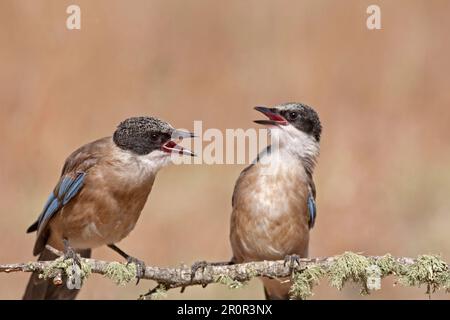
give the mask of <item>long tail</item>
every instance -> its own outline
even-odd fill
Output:
[[[289,281],[284,283],[281,282],[284,280],[289,280],[287,279],[274,279],[262,278],[262,279],[264,286],[264,291],[266,300],[288,300],[290,297],[289,292],[290,288],[290,284],[291,285]]]
[[[60,286],[55,286],[51,280],[45,280],[39,278],[39,273],[33,272],[31,276],[25,291],[23,298],[25,300],[71,300],[75,299],[80,290],[76,289],[68,289],[66,285],[64,284]],[[55,260],[57,256],[45,248],[40,255],[38,260],[43,261]],[[90,258],[91,254],[91,250],[89,249],[78,251],[81,256],[85,258]]]

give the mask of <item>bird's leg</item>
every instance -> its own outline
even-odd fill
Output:
[[[107,246],[116,252],[120,255],[127,260],[127,264],[134,263],[136,266],[136,276],[137,280],[136,285],[139,283],[140,279],[144,277],[146,265],[145,265],[144,261],[141,260],[131,256],[126,253],[115,245],[113,244],[108,244]]]
[[[291,271],[292,272],[296,266],[300,266],[300,256],[296,255],[298,254],[295,254],[291,255],[286,255],[284,259],[284,266],[288,265],[289,263],[289,267]]]
[[[220,262],[216,262],[198,261],[194,262],[191,267],[191,281],[193,281],[195,277],[196,272],[201,269],[203,273],[206,267],[211,266],[225,266],[234,264],[234,263],[231,259],[230,261]],[[208,285],[206,284],[202,284],[202,287],[204,288]]]
[[[63,238],[64,252],[64,256],[63,254],[64,260],[68,259],[72,259],[75,265],[76,264],[81,267],[81,261],[79,256],[75,250],[71,247],[67,238]]]
[[[63,258],[64,260],[71,259],[72,261],[72,265],[71,274],[67,274],[67,287],[70,289],[81,289],[82,279],[80,276],[81,274],[81,259],[75,250],[71,247],[67,238],[63,238],[64,251]],[[55,281],[56,277],[54,280]]]

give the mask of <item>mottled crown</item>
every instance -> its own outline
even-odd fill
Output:
[[[140,117],[132,117],[125,120],[120,123],[116,129],[121,130],[125,133],[127,132],[138,133],[142,133],[150,131],[160,132],[165,133],[169,133],[173,130],[172,126],[165,122],[161,120],[154,117],[147,117],[144,116]]]
[[[121,122],[114,133],[113,138],[116,145],[123,149],[130,150],[140,155],[147,154],[152,151],[159,148],[162,140],[170,138],[173,128],[173,127],[167,123],[154,117],[132,117]],[[158,139],[154,138],[156,134]]]

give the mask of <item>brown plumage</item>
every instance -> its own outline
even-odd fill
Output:
[[[120,149],[114,144],[111,138],[107,137],[93,142],[82,147],[70,155],[66,161],[61,176],[74,175],[78,172],[85,172],[86,176],[83,187],[73,200],[59,210],[50,220],[48,224],[40,226],[33,251],[34,255],[41,254],[39,261],[52,257],[51,253],[44,249],[46,244],[62,251],[64,248],[62,238],[68,239],[71,246],[87,256],[88,249],[118,242],[128,235],[135,225],[150,193],[156,174],[137,159],[138,157]],[[48,299],[57,298],[74,298],[78,290],[68,290],[63,285],[63,290],[59,290],[52,285],[48,286],[43,284],[46,281],[39,279],[34,275],[31,280],[38,287],[46,287],[46,293],[42,298]],[[33,286],[29,285],[24,297],[39,298],[31,293]],[[58,192],[60,182],[54,189],[54,195]],[[39,292],[44,291],[37,288]]]
[[[264,175],[264,164],[258,163],[246,169],[240,176],[236,184],[233,196],[233,209],[231,219],[231,230],[230,237],[233,253],[233,261],[239,263],[251,261],[274,260],[282,260],[288,255],[296,254],[302,257],[306,257],[308,253],[309,235],[309,218],[306,198],[308,194],[308,186],[305,173],[302,169],[301,162],[294,167],[283,167],[275,174]],[[268,296],[274,299],[287,299],[290,283],[281,284],[279,280],[274,280],[262,278]]]
[[[94,248],[109,243],[115,243],[126,237],[134,227],[151,190],[156,173],[151,172],[146,173],[145,168],[141,168],[140,172],[134,175],[129,174],[141,166],[137,160],[130,163],[126,156],[122,157],[118,155],[120,151],[109,136],[86,145],[77,150],[69,156],[63,168],[61,176],[73,175],[77,172],[87,172],[84,186],[76,197],[77,201],[71,201],[66,205],[49,221],[48,226],[41,226],[33,252],[35,255],[40,253],[47,243],[55,248],[62,250],[64,245],[61,241],[63,236],[69,239],[71,246],[79,249]],[[53,192],[57,194],[59,183]]]
[[[157,173],[162,167],[170,163],[170,152],[191,154],[189,150],[180,148],[170,137],[175,130],[166,123],[154,118],[147,117],[129,118],[120,124],[113,137],[108,137],[86,144],[72,153],[65,162],[60,179],[39,218],[28,230],[28,232],[37,231],[37,237],[33,251],[34,255],[40,254],[39,260],[52,260],[56,257],[45,248],[46,244],[62,251],[68,249],[63,240],[84,257],[89,257],[92,249],[103,245],[107,245],[128,259],[134,259],[113,245],[128,235],[134,228],[151,190]],[[79,290],[69,290],[65,286],[55,287],[50,280],[39,279],[36,273],[31,276],[23,299],[74,299]],[[79,177],[83,178],[77,189],[69,185]],[[192,136],[192,134],[176,130],[177,135]],[[59,205],[52,207],[52,200]]]
[[[301,257],[308,257],[309,231],[314,224],[315,214],[315,188],[312,175],[316,158],[319,152],[319,144],[320,132],[315,125],[308,126],[304,123],[294,123],[286,113],[303,112],[306,106],[295,104],[286,104],[271,109],[265,108],[256,108],[268,116],[270,120],[262,120],[257,122],[271,126],[271,133],[279,138],[279,144],[276,149],[270,147],[259,156],[255,163],[243,170],[236,183],[232,200],[232,210],[230,229],[230,240],[233,253],[232,262],[237,263],[267,260],[282,260],[289,255],[297,255]],[[274,279],[262,278],[267,299],[288,299],[290,286],[288,279]],[[308,106],[305,112],[314,112]]]

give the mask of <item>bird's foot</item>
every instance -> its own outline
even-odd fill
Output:
[[[64,276],[67,282],[67,287],[71,289],[80,289],[82,284],[83,280],[80,276],[81,272],[81,259],[79,254],[69,245],[69,241],[67,239],[63,239],[64,249],[62,258],[65,260],[71,259],[72,263],[71,273],[67,274],[67,278]],[[60,272],[53,280],[54,285],[61,285],[63,282],[63,276]]]
[[[144,262],[141,260],[133,257],[129,255],[115,245],[115,244],[111,243],[111,244],[106,245],[127,260],[127,265],[131,263],[134,263],[136,267],[136,276],[137,280],[136,285],[140,282],[140,279],[144,277],[145,273],[146,266]]]
[[[207,261],[197,261],[193,263],[191,267],[191,282],[194,280],[196,272],[200,269],[203,273],[205,269],[205,268],[210,265]],[[202,287],[204,288],[208,285],[206,284],[202,284]]]
[[[75,264],[78,265],[80,268],[81,266],[81,259],[80,257],[74,249],[69,245],[69,241],[67,239],[63,239],[64,248],[63,255],[64,260],[71,259],[72,259],[74,266]]]
[[[205,268],[209,266],[222,266],[231,265],[235,263],[231,261],[221,262],[214,262],[200,261],[196,261],[198,262],[194,262],[191,267],[191,282],[194,280],[196,272],[199,270],[203,270],[201,271],[204,272]],[[207,283],[202,283],[202,287],[205,288],[207,285]],[[182,289],[183,291],[185,290],[183,289]]]
[[[195,278],[196,272],[201,269],[203,273],[204,272],[205,268],[209,266],[220,266],[231,265],[235,263],[233,261],[219,262],[213,262],[209,263],[209,262],[202,260],[204,261],[198,261],[194,262],[191,266],[191,282],[193,282]],[[202,287],[205,288],[208,284],[209,283],[201,283]],[[182,293],[184,292],[186,287],[182,287],[180,292]]]
[[[295,269],[296,267],[300,266],[300,256],[294,254],[292,255],[286,255],[284,259],[284,266],[286,266],[288,265],[291,271]]]
[[[127,259],[127,265],[132,263],[135,264],[136,268],[136,279],[137,277],[136,286],[144,276],[145,274],[146,265],[145,265],[144,261],[141,260],[133,257],[132,256],[128,256]]]

